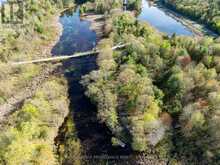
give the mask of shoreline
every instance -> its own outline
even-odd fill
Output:
[[[165,14],[171,17],[177,21],[179,22],[190,30],[194,35],[195,36],[200,37],[209,36],[214,37],[218,37],[219,35],[213,31],[209,29],[203,25],[197,22],[192,20],[181,14],[169,8],[161,2],[160,1],[156,1],[154,4],[155,6],[163,11],[164,11]]]
[[[55,46],[58,41],[59,43],[59,40],[62,35],[63,31],[63,27],[59,20],[60,18],[60,16],[61,12],[58,12],[51,23],[52,28],[54,28],[56,33],[54,34],[55,36],[53,40],[52,38],[51,42],[50,40],[47,46],[44,54],[48,57],[51,57],[52,56],[51,51],[54,46],[54,44]]]
[[[96,34],[97,39],[96,37],[97,44],[104,36],[104,34],[105,20],[104,15],[100,14],[91,13],[87,13],[84,15],[80,16],[81,19],[89,22],[90,24],[90,30],[94,31]]]

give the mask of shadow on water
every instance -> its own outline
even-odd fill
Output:
[[[91,56],[81,57],[75,58],[69,61],[63,62],[63,68],[65,71],[65,76],[68,82],[68,88],[70,103],[70,107],[71,113],[78,135],[77,135],[81,142],[84,156],[89,157],[100,155],[121,155],[122,152],[124,156],[130,152],[126,149],[119,147],[113,147],[111,144],[111,139],[112,135],[108,128],[104,124],[100,124],[97,119],[97,112],[96,108],[84,94],[84,89],[80,83],[81,78],[93,70],[97,69],[96,60],[96,56],[92,55]],[[72,11],[67,11],[60,17],[60,21],[63,26],[63,33],[59,41],[55,46],[52,51],[52,55],[69,55],[75,52],[85,51],[90,50],[96,45],[96,36],[95,32],[89,29],[90,24],[88,21],[84,21],[80,20],[79,15],[78,9],[76,12]],[[64,142],[64,139],[62,139],[63,135],[58,135],[58,141]]]

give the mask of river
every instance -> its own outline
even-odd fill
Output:
[[[193,34],[193,32],[188,28],[170,16],[168,15],[162,10],[153,4],[153,3],[146,0],[142,0],[142,10],[140,15],[138,16],[138,20],[143,21],[145,21],[152,25],[154,27],[161,32],[171,35],[174,33],[178,35],[192,36]]]
[[[65,72],[65,76],[68,82],[69,91],[70,106],[71,116],[75,125],[77,134],[81,144],[82,144],[83,154],[89,156],[105,155],[105,154],[113,156],[118,155],[122,153],[127,156],[132,152],[129,146],[124,148],[120,147],[113,147],[111,144],[111,133],[105,125],[99,123],[96,116],[96,108],[84,94],[84,90],[80,82],[82,76],[87,74],[93,70],[97,69],[95,56],[86,56],[88,57],[73,58],[75,59],[64,62],[63,65]],[[96,45],[97,41],[97,37],[95,32],[90,29],[90,22],[80,19],[79,10],[77,9],[76,11],[72,10],[65,11],[60,17],[60,21],[63,27],[63,31],[59,41],[54,47],[51,52],[54,56],[63,55],[70,55],[76,52],[87,51],[93,49]],[[149,22],[152,26],[156,27],[159,31],[167,33],[169,35],[175,33],[178,35],[193,35],[191,31],[186,27],[171,17],[167,15],[157,7],[152,7],[145,1],[143,1],[143,8],[141,13],[138,17],[139,20],[145,21]],[[60,139],[60,142],[63,142],[63,139]],[[98,164],[95,161],[94,164]],[[60,136],[61,138],[65,136]]]
[[[112,147],[111,142],[112,133],[104,124],[100,124],[97,118],[96,112],[96,108],[84,94],[84,89],[80,83],[81,77],[87,74],[93,70],[97,69],[96,62],[96,56],[92,55],[91,56],[75,58],[69,61],[63,62],[63,67],[65,71],[65,77],[68,82],[68,89],[70,104],[69,108],[71,112],[70,115],[72,116],[76,131],[79,139],[82,146],[83,154],[84,161],[89,161],[89,164],[94,164],[95,165],[100,161],[99,159],[101,155],[110,155],[112,156],[117,155],[120,153],[129,154],[130,152],[129,148],[124,149],[120,147]],[[69,10],[63,13],[60,18],[60,21],[63,27],[63,31],[59,41],[53,48],[51,53],[55,56],[60,55],[70,55],[79,52],[91,50],[92,48],[96,46],[97,39],[95,31],[90,30],[90,22],[80,19],[78,8],[76,11],[72,10]],[[64,139],[61,139],[66,136],[61,135],[56,138],[56,142],[59,145],[63,145]]]

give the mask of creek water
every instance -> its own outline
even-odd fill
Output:
[[[97,118],[97,112],[96,108],[84,94],[85,90],[80,83],[81,78],[92,71],[97,69],[96,62],[96,56],[92,55],[91,56],[81,57],[70,60],[63,62],[63,70],[65,70],[65,77],[68,82],[68,91],[69,95],[71,116],[72,116],[74,124],[76,128],[76,132],[82,146],[83,153],[82,158],[89,159],[91,160],[83,160],[85,164],[92,164],[96,165],[98,161],[99,162],[103,155],[109,155],[113,156],[122,153],[128,155],[130,152],[129,148],[115,147],[111,146],[111,139],[112,135],[108,128],[103,124],[100,123]],[[59,41],[54,47],[51,52],[55,56],[70,55],[79,52],[91,50],[92,48],[96,46],[97,39],[95,31],[90,30],[90,22],[80,19],[79,10],[68,10],[63,13],[60,18],[60,21],[63,27],[63,31]],[[62,135],[59,135],[56,139],[56,143],[61,144],[66,142],[61,138],[66,136]],[[85,162],[89,161],[89,163]]]
[[[88,21],[85,21],[80,19],[79,9],[75,9],[77,10],[75,12],[74,9],[70,9],[72,10],[67,10],[61,14],[60,21],[63,27],[63,31],[59,41],[53,48],[52,50],[52,54],[57,56],[58,55],[70,55],[76,52],[80,52],[90,50],[94,47],[96,46],[96,32],[89,30],[90,24]]]
[[[86,156],[109,155],[113,156],[116,155],[121,155],[122,152],[124,156],[128,156],[131,152],[130,146],[126,146],[125,148],[119,147],[113,147],[111,144],[111,140],[112,134],[104,124],[100,124],[96,116],[96,108],[84,94],[84,89],[80,83],[82,76],[87,74],[93,70],[97,69],[96,62],[96,56],[88,56],[84,57],[75,58],[69,61],[63,62],[63,67],[65,71],[65,76],[68,82],[70,104],[71,116],[73,119],[74,124],[76,128],[77,136],[79,138],[82,145],[83,152]],[[69,55],[73,54],[77,52],[87,51],[92,49],[96,46],[97,40],[96,33],[90,29],[90,22],[80,19],[79,10],[77,9],[76,11],[72,10],[68,10],[63,13],[60,18],[60,22],[63,27],[63,31],[59,41],[54,47],[51,52],[55,56]],[[184,35],[192,35],[192,33],[185,27],[170,17],[165,15],[164,13],[155,7],[150,7],[146,1],[143,1],[143,9],[138,19],[147,21],[161,31],[170,34],[174,33]],[[60,137],[62,138],[64,136],[57,136]],[[63,139],[60,139],[61,143]],[[94,164],[98,164],[95,161]]]

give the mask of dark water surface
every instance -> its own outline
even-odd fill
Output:
[[[86,51],[92,49],[95,45],[96,47],[96,33],[93,31],[89,29],[90,25],[90,22],[86,21],[80,19],[79,13],[79,9],[77,9],[74,13],[74,8],[73,10],[69,10],[64,12],[60,17],[60,21],[63,27],[63,31],[59,41],[54,47],[52,50],[52,54],[55,55],[70,55],[76,52]]]
[[[71,115],[73,118],[74,124],[76,128],[77,135],[82,145],[83,157],[91,157],[101,155],[121,155],[121,153],[128,155],[130,153],[130,149],[119,147],[113,147],[111,144],[111,139],[112,135],[110,130],[103,124],[100,124],[97,118],[97,109],[84,94],[85,90],[80,83],[82,76],[86,75],[92,71],[97,69],[96,60],[96,56],[92,55],[90,56],[73,58],[73,59],[63,62],[63,68],[65,71],[65,76],[68,82],[68,89],[70,104]],[[95,32],[89,29],[90,23],[87,21],[80,20],[79,11],[73,12],[75,11],[71,10],[65,12],[60,18],[63,28],[63,33],[59,41],[55,46],[52,51],[52,55],[70,55],[76,52],[79,52],[91,50],[96,44],[97,40]],[[61,139],[66,135],[60,134],[56,139],[56,143],[61,145],[65,143],[65,139]],[[96,165],[100,160],[95,160],[87,160],[84,164]]]
[[[148,0],[142,0],[142,9],[141,13],[138,17],[138,20],[145,21],[149,23],[154,27],[160,31],[169,34],[167,35],[171,35],[174,33],[178,35],[181,35],[192,36],[193,34],[190,29],[185,26],[167,14],[159,8],[155,6],[152,6],[152,2],[151,4]]]

